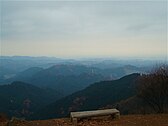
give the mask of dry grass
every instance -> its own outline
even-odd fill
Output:
[[[78,125],[81,126],[168,126],[168,114],[160,114],[156,115],[133,115],[121,116],[121,118],[119,119],[112,119],[108,117],[96,118],[94,118],[90,120],[83,120],[79,121]],[[71,123],[69,118],[63,118],[61,119],[57,119],[45,120],[27,121],[18,122],[13,125],[15,126],[72,126],[72,123]],[[6,126],[7,123],[5,122],[0,122],[0,126]]]

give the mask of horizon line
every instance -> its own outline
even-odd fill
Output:
[[[149,57],[145,57],[139,56],[135,57],[131,56],[130,57],[126,56],[115,56],[117,57],[113,56],[60,56],[62,57],[58,56],[53,56],[41,55],[37,56],[29,55],[0,55],[0,57],[25,57],[40,58],[51,58],[66,59],[108,59],[123,60],[161,60],[168,61],[168,56],[156,57],[151,57],[153,56]]]

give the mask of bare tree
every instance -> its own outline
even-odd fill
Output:
[[[139,79],[138,90],[138,97],[142,98],[144,101],[148,103],[150,107],[154,109],[154,111],[158,113],[162,113],[165,112],[165,111],[168,106],[168,65],[162,65],[162,66],[155,68],[151,73],[146,75],[142,75]]]

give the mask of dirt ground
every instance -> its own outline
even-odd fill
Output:
[[[109,117],[104,117],[94,118],[90,120],[82,120],[78,122],[78,126],[168,126],[168,114],[159,114],[157,115],[131,115],[121,116],[121,118],[119,119],[112,119]],[[45,120],[27,121],[21,121],[15,122],[13,126],[73,126],[69,118],[63,118],[61,119],[57,119]],[[0,126],[7,126],[7,122],[0,122]]]

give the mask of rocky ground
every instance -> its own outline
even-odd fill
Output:
[[[94,118],[90,120],[83,120],[79,121],[78,126],[168,126],[168,114],[159,114],[157,115],[131,115],[121,116],[121,118],[119,119],[112,119],[109,117],[104,117]],[[13,122],[12,126],[73,126],[69,118],[63,118],[61,119],[42,120],[30,121],[21,120],[17,120]],[[7,121],[1,119],[0,126],[7,126]]]

